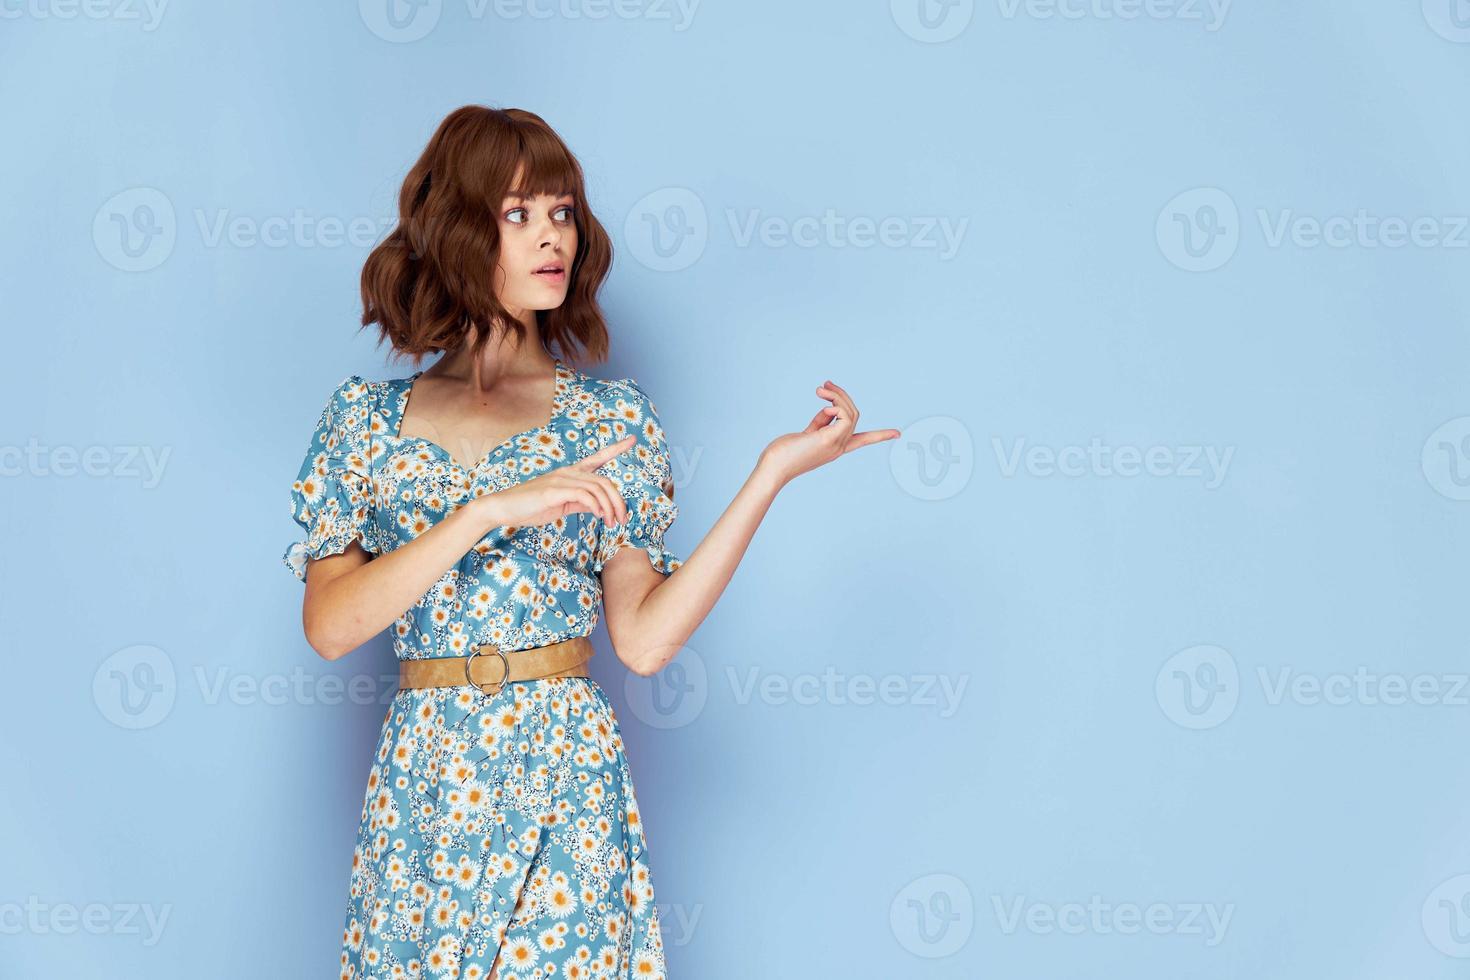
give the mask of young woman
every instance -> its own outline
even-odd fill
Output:
[[[444,354],[429,369],[391,380],[344,379],[329,396],[291,492],[293,516],[307,533],[283,557],[305,587],[303,622],[309,644],[333,661],[390,627],[402,680],[385,718],[369,778],[353,860],[341,958],[342,978],[665,977],[664,955],[645,839],[618,723],[607,695],[585,672],[601,604],[615,655],[633,672],[651,676],[673,659],[719,598],[775,495],[792,478],[860,447],[897,437],[897,429],[855,432],[858,412],[849,394],[828,379],[814,390],[828,402],[803,429],[771,441],[733,501],[686,560],[674,555],[663,539],[677,513],[664,430],[649,394],[633,379],[604,380],[582,373],[563,358],[605,359],[609,336],[595,298],[612,261],[609,237],[587,207],[581,168],[560,138],[531,112],[469,106],[444,119],[401,188],[399,226],[368,258],[362,275],[363,325],[376,323],[399,355]]]

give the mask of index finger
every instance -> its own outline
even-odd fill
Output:
[[[631,434],[619,440],[578,461],[572,465],[577,468],[587,470],[593,470],[630,449],[635,438]]]

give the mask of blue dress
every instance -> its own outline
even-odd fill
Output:
[[[434,977],[484,980],[501,950],[500,980],[525,977],[592,978],[665,977],[664,954],[645,839],[619,726],[607,695],[592,678],[555,678],[513,683],[490,697],[475,687],[399,690],[388,707],[370,771],[351,871],[341,957],[341,978]],[[468,656],[473,645],[490,641],[513,651],[591,633],[599,619],[602,565],[624,546],[642,549],[655,569],[668,575],[683,563],[662,541],[676,515],[666,440],[653,404],[636,381],[594,379],[557,360],[554,407],[548,425],[512,436],[465,470],[432,440],[399,434],[411,384],[424,372],[393,380],[344,379],[328,398],[290,493],[292,515],[306,533],[282,558],[303,582],[306,559],[342,553],[354,539],[372,555],[381,555],[425,532],[465,502],[575,461],[632,433],[636,444],[597,471],[618,485],[628,504],[628,522],[610,527],[594,515],[578,513],[541,525],[492,529],[398,619],[391,630],[398,659]]]

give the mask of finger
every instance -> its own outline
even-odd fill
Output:
[[[850,432],[856,421],[849,407],[840,402],[835,407],[835,412],[832,423],[828,428],[841,432]]]
[[[620,523],[625,519],[626,509],[623,499],[613,483],[608,478],[589,473],[569,473],[566,478],[574,482],[579,489],[592,494],[599,502],[598,515],[607,524]]]
[[[896,429],[881,429],[879,430],[869,430],[852,435],[844,448],[843,453],[850,452],[855,449],[896,438],[900,435],[900,431]]]
[[[623,523],[626,519],[626,503],[616,486],[610,479],[594,474],[587,476],[589,489],[603,501],[604,510],[607,515],[604,519],[607,524]]]
[[[844,414],[855,417],[856,413],[856,407],[849,396],[844,392],[834,386],[830,387],[824,385],[817,388],[818,393],[829,398],[842,409]]]
[[[562,499],[562,514],[594,514],[599,517],[598,508],[601,504],[593,494],[580,486],[561,486],[556,490]]]
[[[814,416],[803,431],[807,433],[814,432],[826,426],[830,421],[833,416],[837,414],[838,410],[835,406],[823,406]]]
[[[837,385],[829,379],[824,384],[837,394],[839,401],[845,405],[848,412],[855,421],[858,415],[858,411],[854,400],[848,392],[842,387]]]
[[[600,484],[613,502],[617,518],[616,523],[623,524],[627,523],[629,519],[628,504],[618,487],[606,478],[600,478]]]
[[[632,447],[637,438],[631,434],[572,464],[572,468],[583,471],[594,470]]]

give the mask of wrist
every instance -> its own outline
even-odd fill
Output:
[[[748,482],[774,495],[790,481],[791,477],[769,462],[764,455],[758,459],[756,465],[749,478]]]
[[[466,504],[464,509],[468,510],[473,514],[475,522],[483,532],[487,532],[505,523],[499,516],[499,503],[496,492],[488,492],[474,498]]]

